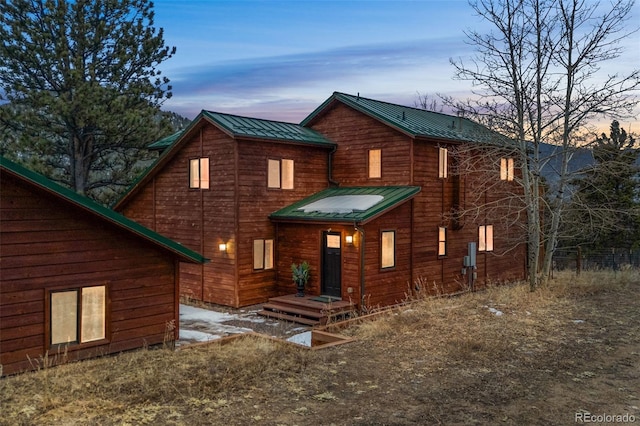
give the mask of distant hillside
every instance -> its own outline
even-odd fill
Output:
[[[173,129],[171,133],[174,133],[180,130],[185,129],[191,122],[191,120],[178,114],[174,112],[168,111],[161,111],[160,116],[168,119]]]

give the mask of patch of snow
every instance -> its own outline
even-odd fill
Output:
[[[342,214],[353,213],[353,211],[365,211],[372,207],[384,199],[384,197],[380,195],[341,195],[324,198],[301,207],[297,210],[302,210],[306,213],[316,212],[323,213],[340,213]]]
[[[306,332],[294,335],[287,339],[287,341],[305,346],[310,347],[311,347],[312,333],[311,331],[306,331]]]
[[[579,320],[573,320],[573,323],[578,324],[586,322],[584,321],[586,320],[582,320],[578,319]]]
[[[221,322],[237,319],[237,315],[209,310],[181,304],[180,307],[180,321],[199,321],[207,323],[223,323]]]
[[[489,311],[497,316],[502,316],[503,314],[503,312],[491,307],[488,308]]]
[[[180,340],[188,340],[193,341],[204,342],[218,339],[222,337],[222,336],[212,334],[198,331],[194,330],[185,330],[181,329],[179,335]]]

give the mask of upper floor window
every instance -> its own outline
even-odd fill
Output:
[[[512,181],[514,178],[514,158],[500,158],[500,180]]]
[[[479,227],[479,234],[478,251],[484,252],[489,251],[493,251],[494,247],[493,229],[493,225],[483,225]]]
[[[274,265],[274,239],[254,239],[253,260],[253,270],[260,270],[273,269]]]
[[[106,335],[106,286],[93,286],[78,289],[59,291],[51,291],[50,296],[50,345],[74,343],[82,343],[105,339]]]
[[[438,256],[446,256],[447,252],[447,228],[445,227],[439,227],[438,230]]]
[[[268,188],[279,189],[294,189],[294,160],[288,159],[283,159],[279,160],[273,159],[268,159],[268,175],[267,179]]]
[[[383,231],[381,234],[381,268],[390,268],[395,267],[395,231]]]
[[[381,149],[373,149],[368,151],[368,174],[369,178],[381,178]]]
[[[438,177],[441,178],[447,178],[448,174],[448,150],[445,148],[439,148],[439,158]]]
[[[209,189],[209,158],[200,158],[196,159],[190,159],[190,173],[189,182],[190,188]]]

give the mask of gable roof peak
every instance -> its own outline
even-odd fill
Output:
[[[367,98],[360,95],[353,95],[335,91],[329,99],[328,99],[300,123],[304,126],[309,126],[325,112],[338,102],[348,106],[385,124],[411,137],[421,137],[460,142],[487,143],[506,137],[496,132],[491,130],[483,125],[465,117],[430,111],[413,107]]]

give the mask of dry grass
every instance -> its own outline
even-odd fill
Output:
[[[419,300],[341,331],[358,338],[357,342],[315,352],[267,339],[247,337],[224,346],[210,344],[173,352],[168,350],[144,350],[53,368],[0,380],[0,404],[3,412],[0,424],[228,424],[481,424],[501,422],[507,424],[572,424],[577,410],[623,414],[628,411],[640,419],[637,363],[640,359],[639,311],[636,304],[640,290],[640,273],[631,270],[611,273],[562,274],[532,294],[526,285],[501,286],[457,297]]]

